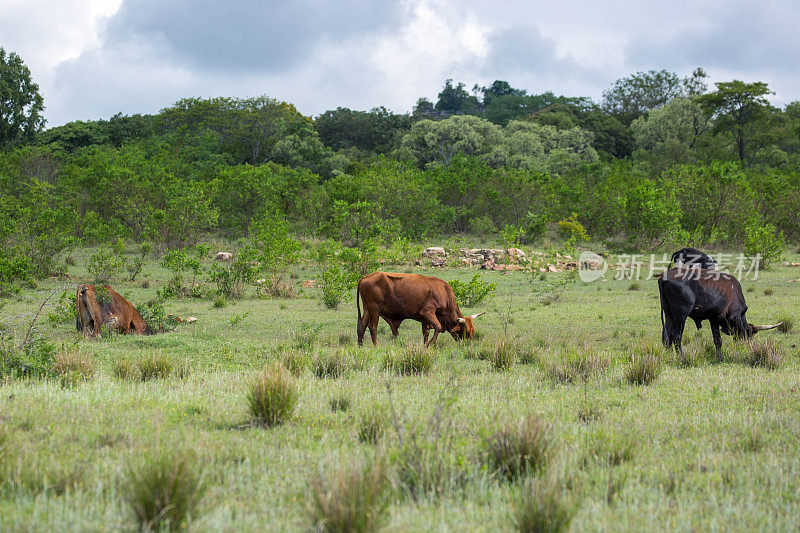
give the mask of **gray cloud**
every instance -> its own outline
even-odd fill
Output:
[[[125,0],[119,11],[110,21],[106,35],[107,42],[112,45],[128,41],[149,40],[161,44],[161,52],[176,63],[203,70],[272,72],[288,69],[309,60],[316,46],[323,40],[336,43],[378,32],[397,23],[400,10],[395,2],[362,0],[342,2],[327,2],[319,0],[274,0],[266,2],[257,0],[239,0],[227,3],[214,0],[179,0],[167,2],[160,0]]]

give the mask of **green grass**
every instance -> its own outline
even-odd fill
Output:
[[[395,342],[385,326],[377,346],[354,347],[356,314],[353,294],[335,311],[320,304],[321,289],[304,289],[293,299],[258,299],[251,290],[245,298],[214,309],[210,299],[168,300],[167,313],[199,317],[196,325],[179,324],[175,331],[148,337],[116,335],[100,341],[82,338],[71,323],[41,326],[40,331],[56,346],[75,344],[91,361],[92,375],[64,388],[59,378],[0,381],[0,530],[136,530],[124,480],[127,466],[149,457],[158,446],[193,450],[206,490],[191,514],[193,530],[300,530],[309,527],[309,481],[320,468],[331,474],[319,487],[339,487],[336,465],[383,455],[391,496],[381,522],[391,531],[509,530],[520,519],[527,523],[568,524],[573,531],[640,529],[643,518],[660,530],[794,530],[800,527],[798,423],[795,391],[800,389],[799,330],[761,332],[754,338],[770,346],[738,353],[731,337],[723,336],[723,364],[705,352],[712,339],[707,322],[699,332],[687,323],[683,363],[671,351],[661,354],[661,374],[648,386],[629,386],[624,374],[633,354],[643,357],[660,345],[661,326],[655,281],[640,281],[640,290],[629,291],[630,280],[613,280],[571,284],[559,299],[543,306],[533,291],[541,281],[527,273],[484,272],[482,278],[497,285],[497,292],[475,324],[481,338],[464,345],[441,333],[435,348],[419,351],[420,323],[405,321]],[[500,483],[484,461],[485,439],[505,420],[522,420],[534,414],[552,429],[558,453],[540,476],[560,475],[557,487],[535,485],[541,477],[524,476],[522,483]],[[297,395],[291,415],[271,429],[252,427],[246,396],[254,377],[278,360],[292,368]],[[792,316],[800,298],[796,269],[777,265],[747,285],[748,321],[760,324],[779,322],[779,309]],[[48,280],[13,297],[0,312],[8,334],[25,335],[27,318],[58,281]],[[113,283],[115,289],[136,303],[148,301],[170,276],[151,260],[136,283]],[[169,376],[142,381],[137,364],[155,353],[173,364]],[[503,340],[515,346],[516,364],[496,372],[491,356]],[[414,268],[415,272],[468,282],[477,269]],[[344,371],[334,379],[315,375],[315,358],[344,360]],[[79,253],[68,271],[75,282],[86,280],[85,257]],[[419,372],[384,366],[389,359],[415,361]],[[296,280],[320,279],[316,270],[301,264]],[[549,369],[561,364],[571,379],[554,380]],[[347,411],[331,410],[331,398],[347,397]],[[85,365],[63,361],[78,376]],[[230,320],[249,312],[246,319],[233,329]],[[557,282],[562,274],[550,273],[545,283]],[[773,352],[781,355],[780,365],[771,364]],[[357,492],[337,502],[357,500]]]

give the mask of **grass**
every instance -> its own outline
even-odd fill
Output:
[[[246,400],[248,411],[253,422],[267,427],[272,427],[283,423],[291,417],[299,399],[299,391],[293,380],[289,371],[279,364],[274,364],[259,374],[250,382],[246,392]]]
[[[764,368],[768,370],[776,370],[782,366],[784,359],[782,348],[774,339],[768,338],[759,339],[755,338],[746,343],[746,361],[750,366]]]
[[[330,471],[320,472],[312,478],[309,484],[309,494],[306,516],[306,524],[309,531],[366,533],[378,530],[388,520],[388,483],[382,464],[371,464],[360,461],[342,467],[330,466]]]
[[[192,455],[179,450],[157,452],[154,457],[148,457],[128,464],[125,471],[123,494],[140,531],[178,531],[186,528],[202,511],[200,503],[206,490],[202,470]]]
[[[777,328],[779,332],[783,333],[787,333],[793,330],[794,324],[794,320],[790,314],[786,313],[782,313],[779,317],[780,324]]]
[[[661,330],[656,283],[643,280],[639,291],[627,291],[630,280],[614,280],[611,269],[604,282],[570,284],[559,300],[542,307],[531,292],[531,273],[484,272],[485,281],[498,283],[495,297],[476,323],[480,338],[470,343],[455,343],[449,335],[440,335],[426,373],[405,374],[383,367],[387,355],[400,360],[408,344],[420,345],[420,323],[405,321],[395,342],[385,325],[377,347],[340,345],[339,336],[355,337],[355,301],[352,293],[337,310],[325,310],[312,289],[293,299],[256,298],[252,289],[226,308],[212,309],[211,299],[184,298],[165,302],[167,314],[199,317],[198,324],[153,336],[119,335],[100,341],[80,337],[72,322],[37,328],[52,346],[76,346],[93,361],[94,375],[73,388],[61,388],[56,371],[41,377],[0,379],[0,531],[140,529],[127,501],[126,468],[156,457],[159,440],[193,451],[195,466],[201,465],[207,491],[192,512],[190,530],[255,531],[308,529],[309,481],[320,467],[333,481],[341,464],[383,462],[391,486],[382,525],[388,531],[456,531],[512,529],[511,514],[545,516],[524,524],[562,524],[552,500],[581,503],[568,526],[573,531],[631,530],[650,520],[659,529],[738,530],[797,529],[800,502],[791,496],[800,464],[795,411],[798,367],[796,332],[761,331],[754,340],[773,343],[784,359],[775,370],[749,365],[749,345],[734,358],[735,342],[723,336],[724,363],[715,364],[708,324],[698,332],[690,321],[684,335],[685,351],[694,357],[681,365],[672,353],[660,354],[665,370],[650,387],[628,386],[624,373],[639,345],[661,345]],[[539,471],[508,483],[490,475],[484,440],[511,421],[521,421],[533,413],[551,428],[557,454]],[[289,419],[269,430],[254,429],[246,398],[251,380],[290,354],[297,354],[299,373],[289,376],[298,395]],[[777,265],[761,274],[747,298],[749,320],[755,323],[778,323],[780,311],[795,312],[800,295],[797,270]],[[56,288],[57,280],[42,280],[37,287],[8,297],[0,313],[4,335],[24,336],[42,293]],[[114,288],[135,302],[149,301],[171,276],[156,260],[147,260],[148,290],[136,283],[113,282]],[[140,381],[138,361],[156,352],[173,362],[170,377]],[[336,380],[316,378],[313,359],[339,356],[346,354],[345,372]],[[516,348],[516,362],[506,371],[493,371],[491,357],[503,337]],[[467,282],[477,270],[412,268],[414,272]],[[69,273],[76,282],[84,280],[85,255],[79,250]],[[331,411],[330,400],[343,391],[350,401],[347,411]],[[313,263],[298,266],[299,280],[320,279]],[[521,505],[521,492],[538,486],[537,505]],[[567,368],[563,385],[548,374],[555,366]],[[250,313],[240,328],[230,328],[230,317]],[[547,282],[560,282],[563,273],[550,273]],[[771,298],[761,294],[767,285],[776,288]],[[458,393],[440,400],[450,384]],[[192,371],[178,380],[184,361]],[[449,248],[474,247],[472,242],[455,243]],[[558,480],[546,498],[550,475]]]
[[[513,498],[510,519],[511,528],[519,533],[548,532],[557,533],[568,530],[578,509],[565,493],[564,489],[560,483],[549,479],[535,478],[518,488]]]
[[[55,371],[59,378],[62,387],[69,387],[74,388],[81,382],[90,380],[94,377],[95,369],[92,357],[83,353],[80,346],[68,346],[56,353],[53,363]]]
[[[536,473],[545,467],[550,460],[555,445],[552,435],[552,430],[547,422],[538,417],[529,416],[513,423],[507,423],[489,437],[484,444],[487,461],[491,473],[499,478],[511,481]]]
[[[384,367],[401,375],[411,375],[424,374],[430,371],[434,361],[434,349],[426,347],[420,344],[410,343],[400,353],[389,352],[384,361]]]
[[[631,360],[624,372],[625,379],[632,385],[650,385],[658,378],[663,369],[661,358],[658,354],[641,350],[637,350],[631,356]]]
[[[153,351],[141,357],[137,364],[139,379],[142,381],[167,378],[172,373],[174,366],[169,356],[160,351]]]

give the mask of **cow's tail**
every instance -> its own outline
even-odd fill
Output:
[[[362,313],[360,305],[360,280],[357,285],[356,295],[356,299],[358,315],[358,324],[361,324],[362,320]]]

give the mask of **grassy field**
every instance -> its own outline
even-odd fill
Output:
[[[193,508],[191,531],[305,530],[313,527],[308,510],[320,473],[334,479],[341,468],[356,463],[378,463],[390,481],[384,526],[387,531],[491,531],[511,529],[521,493],[533,486],[548,488],[575,513],[570,526],[574,530],[795,530],[800,529],[800,419],[798,330],[761,332],[757,339],[771,339],[784,359],[776,370],[748,364],[748,348],[723,336],[724,364],[713,362],[708,324],[698,333],[687,323],[685,359],[663,353],[656,281],[602,281],[570,284],[558,300],[543,305],[539,288],[565,275],[487,272],[482,278],[498,283],[496,295],[471,312],[488,311],[475,322],[480,339],[459,346],[448,334],[431,350],[432,364],[428,372],[402,376],[385,365],[413,352],[422,335],[418,322],[406,321],[396,342],[382,322],[379,347],[355,347],[356,306],[352,296],[335,311],[321,306],[318,289],[306,289],[296,298],[275,300],[250,297],[216,309],[210,300],[168,300],[167,311],[182,317],[195,316],[199,321],[153,337],[117,336],[101,340],[82,339],[71,323],[41,324],[40,332],[63,352],[80,353],[92,362],[94,375],[73,387],[58,380],[2,380],[0,387],[0,531],[136,530],[131,504],[131,474],[161,456],[190,458],[206,489]],[[488,458],[497,429],[532,416],[549,446],[543,468],[521,480],[506,481]],[[253,378],[276,359],[292,361],[299,401],[290,420],[270,428],[251,424],[246,395]],[[798,311],[800,269],[778,266],[743,284],[751,323],[771,323]],[[64,282],[50,281],[19,293],[0,312],[7,328],[20,331],[45,294]],[[143,270],[151,286],[115,282],[115,289],[137,303],[153,297],[168,275],[153,262]],[[174,368],[169,377],[144,380],[124,370],[146,358],[168,361]],[[632,362],[655,357],[661,372],[650,384],[632,385],[626,377]],[[414,272],[468,281],[477,270],[414,267]],[[407,471],[416,459],[427,467],[420,492],[412,490]],[[375,443],[359,441],[359,428],[373,418],[381,429]],[[69,270],[74,281],[87,277],[81,260]],[[317,377],[329,359],[342,375]],[[319,276],[313,269],[300,270],[294,283]],[[419,449],[409,451],[414,435]]]

